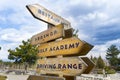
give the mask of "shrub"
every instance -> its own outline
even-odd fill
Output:
[[[113,69],[110,69],[106,71],[108,75],[109,74],[115,74],[117,72]]]
[[[0,80],[6,80],[7,77],[5,76],[1,76],[0,74]]]

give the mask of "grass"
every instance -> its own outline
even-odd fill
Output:
[[[0,80],[6,80],[7,77],[5,76],[1,76],[0,74]]]

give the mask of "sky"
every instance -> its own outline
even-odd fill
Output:
[[[95,46],[94,47],[86,56],[88,56],[92,55],[97,57],[101,55],[104,59],[105,57],[107,48],[111,45],[113,44],[118,46],[119,49],[120,39],[120,0],[13,0],[1,0],[0,3],[0,45],[2,48],[0,51],[0,59],[5,60],[5,61],[8,60],[8,49],[14,49],[20,45],[22,40],[26,40],[31,38],[34,35],[43,31],[47,29],[47,24],[41,21],[34,18],[28,10],[27,11],[26,5],[33,4],[39,4],[43,6],[49,10],[64,18],[69,21],[74,29],[79,30],[79,32],[78,34],[80,39],[85,41]]]

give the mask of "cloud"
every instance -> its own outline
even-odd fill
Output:
[[[16,46],[21,44],[19,43],[5,43],[1,45],[0,46],[2,46],[0,53],[1,57],[0,55],[0,59],[5,60],[3,61],[8,61],[8,57],[9,53],[8,54],[8,49],[14,49],[15,47]]]
[[[102,0],[102,2],[94,0],[79,0],[77,3],[77,1],[70,4],[73,6],[69,6],[72,8],[69,8],[68,14],[70,14],[67,16],[72,16],[70,17],[68,18],[71,18],[72,17],[71,22],[73,25],[74,23],[73,28],[75,27],[75,28],[79,29],[79,36],[80,38],[89,42],[90,42],[95,45],[99,44],[103,44],[107,42],[108,41],[115,40],[120,38],[119,33],[120,35],[119,31],[120,29],[119,25],[120,27],[119,19],[120,21],[120,16],[117,14],[120,13],[120,11],[116,10],[119,6],[119,3],[113,2],[113,4],[111,0],[110,2],[107,0]],[[119,2],[118,0],[115,1]],[[115,12],[115,13],[113,12],[114,10]],[[88,1],[87,3],[85,2]],[[115,5],[116,4],[118,5]]]
[[[21,42],[22,40],[26,40],[31,37],[31,36],[40,32],[44,30],[46,30],[47,26],[45,23],[34,18],[30,13],[25,6],[28,4],[32,4],[37,3],[45,7],[51,11],[54,12],[59,15],[71,22],[73,28],[79,30],[79,32],[78,34],[80,39],[87,41],[87,42],[92,44],[95,46],[90,53],[90,54],[94,54],[97,56],[100,54],[104,54],[104,58],[105,56],[105,52],[107,48],[111,44],[117,44],[115,43],[119,42],[120,36],[120,22],[119,24],[120,18],[120,11],[119,9],[120,5],[120,1],[118,0],[113,1],[111,0],[74,0],[76,1],[71,0],[67,1],[68,0],[60,0],[56,1],[52,0],[16,0],[12,2],[9,0],[4,0],[0,1],[0,46],[2,46],[2,50],[0,52],[1,56],[5,59],[7,59],[8,52],[6,51],[11,48],[13,49],[18,46]]]
[[[115,39],[117,40],[112,40],[105,43],[106,44],[95,45],[93,49],[91,50],[87,56],[92,56],[90,55],[97,57],[101,56],[104,60],[105,58],[107,49],[112,45],[116,45],[118,48],[119,50],[119,44],[117,43],[120,43],[120,39]]]
[[[74,1],[70,0],[70,2],[67,14],[68,14],[74,17],[77,17],[81,15],[81,16],[86,15],[90,13],[92,13],[96,11],[98,11],[104,7],[107,7],[105,6],[106,2],[105,0],[100,0],[102,1],[98,0],[78,0]]]
[[[28,1],[23,1],[23,2],[20,0],[13,1],[12,4],[9,0],[5,0],[0,2],[0,45],[2,48],[2,50],[0,52],[1,56],[0,59],[7,60],[8,60],[7,58],[8,54],[7,50],[11,48],[12,49],[13,49],[18,46],[21,42],[22,40],[26,40],[31,38],[31,36],[35,34],[44,30],[46,30],[47,27],[44,26],[48,26],[46,24],[34,18],[33,17],[30,13],[25,6],[28,4],[32,4],[33,1],[34,3],[34,0]],[[37,0],[36,0],[37,3],[39,1]]]

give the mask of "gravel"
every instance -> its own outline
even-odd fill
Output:
[[[28,75],[20,75],[12,74],[8,74],[0,73],[0,75],[2,75],[7,76],[7,80],[28,80],[26,79],[30,76]],[[110,80],[120,80],[120,73],[115,73],[117,74],[109,74],[108,77],[110,77]],[[77,80],[80,80],[79,77],[80,76],[77,76]],[[89,76],[89,75],[88,74],[88,76]]]

